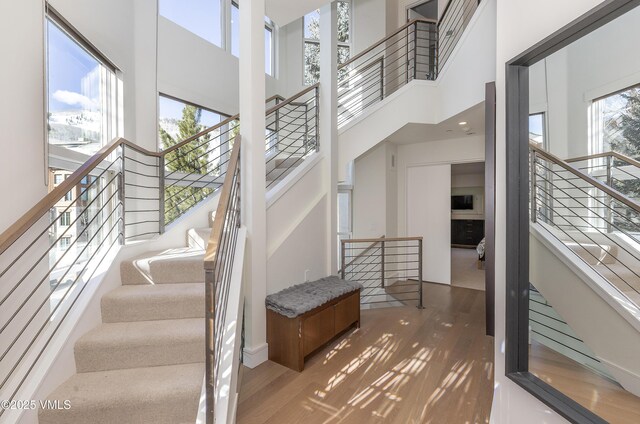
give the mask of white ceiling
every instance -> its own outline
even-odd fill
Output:
[[[462,138],[469,136],[480,135],[484,135],[484,102],[482,102],[438,124],[407,124],[387,138],[387,141],[397,144],[409,144],[421,142],[435,141],[447,139]],[[460,125],[461,122],[466,122],[466,125]]]
[[[331,2],[328,0],[266,0],[266,15],[279,26],[284,26],[312,11],[317,9],[321,6]]]

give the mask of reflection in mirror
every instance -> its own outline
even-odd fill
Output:
[[[607,421],[622,423],[640,423],[640,265],[640,55],[636,54],[640,30],[640,9],[636,8],[529,67],[530,210],[529,371],[548,384]]]

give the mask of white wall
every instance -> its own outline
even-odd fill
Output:
[[[288,186],[283,194],[268,203],[267,217],[267,294],[274,293],[285,288],[305,281],[305,271],[310,281],[326,276],[327,259],[326,248],[328,242],[326,229],[327,215],[327,192],[324,181],[327,177],[323,165],[327,158],[320,158],[320,160],[301,165],[295,172],[306,171],[293,185]]]
[[[161,93],[168,94],[229,115],[235,115],[239,109],[239,60],[229,52],[211,43],[160,15],[158,26],[158,89]],[[286,97],[292,93],[280,86],[277,79],[265,74],[267,97],[277,93]],[[276,69],[281,71],[281,79],[284,79],[286,69],[276,62]],[[277,48],[279,58],[285,57],[281,49]]]
[[[10,58],[11,65],[0,66],[0,90],[3,94],[3,99],[0,103],[0,149],[7,154],[0,155],[0,191],[9,207],[3,208],[0,214],[0,231],[3,231],[31,207],[46,193],[44,161],[44,133],[43,42],[43,27],[42,4],[41,0],[27,0],[19,2],[0,2],[0,50],[4,58]]]
[[[589,107],[593,99],[640,83],[640,56],[627,54],[636,48],[635,42],[640,36],[640,10],[635,9],[551,56],[532,67],[530,73],[531,79],[530,83],[531,91],[530,106],[531,112],[547,112],[549,144],[550,150],[561,157],[573,157],[592,153],[589,148]]]
[[[451,188],[451,164],[441,164],[439,165],[412,166],[407,169],[407,233],[411,236],[423,236],[423,256],[422,261],[423,267],[422,280],[445,284],[451,284],[451,254],[450,250],[451,240],[450,224],[451,216],[450,202]]]
[[[496,326],[495,347],[495,390],[491,418],[491,422],[508,424],[516,422],[521,424],[562,423],[567,422],[548,407],[505,377],[505,359],[504,352],[505,330],[505,300],[506,284],[505,271],[506,217],[505,178],[506,164],[501,158],[505,158],[505,63],[515,56],[568,23],[599,3],[599,0],[569,0],[562,2],[543,0],[534,2],[525,0],[498,1],[497,8],[497,28],[496,79],[497,100],[496,141],[496,225],[496,269],[495,284],[496,288],[495,309]]]

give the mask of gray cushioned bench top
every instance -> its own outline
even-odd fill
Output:
[[[281,291],[267,296],[265,302],[267,308],[275,312],[290,318],[294,318],[347,293],[353,292],[361,289],[362,287],[359,283],[343,280],[336,276],[329,276],[316,281],[308,282],[292,286]]]

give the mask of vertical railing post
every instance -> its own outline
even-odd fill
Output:
[[[419,309],[424,309],[423,302],[423,240],[421,236],[418,240],[418,248],[419,246],[418,253],[418,291],[419,295],[418,306]]]
[[[125,203],[125,187],[126,183],[125,166],[125,144],[121,144],[121,167],[119,179],[119,186],[118,197],[120,202],[121,208],[121,214],[119,226],[120,239],[119,244],[124,245],[126,240],[125,233],[126,226],[125,225],[126,212]]]
[[[413,62],[413,80],[417,79],[417,69],[418,61],[417,63],[418,53],[418,22],[414,22],[414,48],[413,57],[414,55]]]
[[[205,272],[205,315],[206,319],[205,340],[205,374],[206,396],[205,400],[206,408],[206,424],[214,424],[215,418],[215,377],[214,373],[215,367],[215,337],[214,333],[215,329],[215,295],[214,284],[215,274],[214,270],[207,269]]]
[[[612,233],[612,222],[613,216],[612,212],[613,204],[611,196],[605,193],[606,199],[606,208],[605,215],[607,222],[607,233]],[[607,155],[606,160],[606,182],[607,186],[613,188],[612,167],[612,157]]]
[[[319,99],[320,95],[319,86],[317,86],[314,91],[315,91],[315,131],[316,132],[315,137],[315,149],[317,153],[319,150],[319,140],[320,134],[319,123],[319,105],[320,107]]]
[[[346,267],[347,265],[345,261],[346,251],[345,253],[346,247],[346,240],[341,240],[341,277],[344,281],[346,273]]]
[[[385,241],[382,241],[381,244],[381,288],[385,288]]]
[[[530,152],[530,218],[533,223],[537,222],[536,191],[536,184],[537,180],[536,175],[536,158],[537,156],[535,150],[531,149]]]
[[[165,231],[165,157],[163,154],[159,156],[159,170],[158,168],[159,182],[159,234],[163,234]]]
[[[303,138],[305,144],[304,149],[304,150],[306,156],[309,152],[309,121],[308,112],[309,106],[307,102],[304,102],[305,112],[305,134]]]
[[[280,129],[279,118],[279,112],[280,108],[275,111],[275,136],[276,142],[274,147],[276,152],[279,152],[279,133]],[[275,101],[275,105],[277,106],[280,101],[276,96]]]

